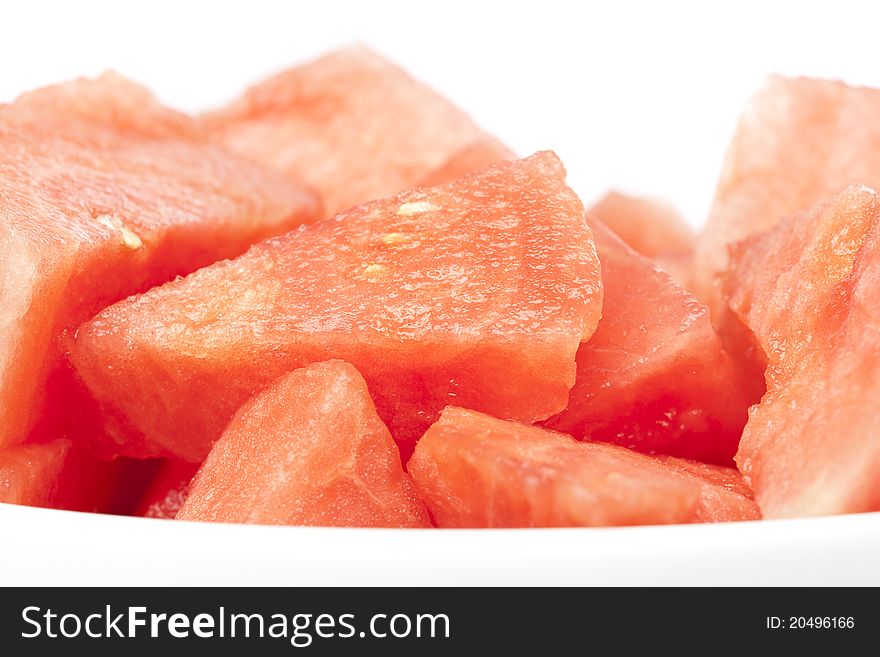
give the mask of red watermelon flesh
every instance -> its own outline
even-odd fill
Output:
[[[748,520],[758,518],[757,507],[736,484],[738,473],[670,458],[659,459],[613,445],[574,441],[570,436],[524,424],[500,420],[475,412],[449,406],[419,442],[408,468],[438,527],[548,527],[686,523],[722,520]]]
[[[880,420],[876,401],[880,392],[880,329],[876,309],[880,304],[880,196],[866,187],[853,186],[803,215],[787,218],[766,234],[749,238],[734,249],[726,282],[733,309],[758,338],[768,358],[767,392],[759,404],[751,409],[736,461],[754,490],[766,517],[789,517],[880,510]]]
[[[768,229],[784,217],[803,212],[853,183],[880,186],[880,90],[848,86],[842,82],[774,76],[751,99],[744,110],[727,153],[713,203],[698,245],[695,266],[695,288],[720,322],[724,320],[725,307],[719,275],[725,270],[728,260],[728,246],[739,240]]]
[[[588,216],[602,222],[632,248],[649,259],[669,253],[687,253],[693,250],[695,242],[695,235],[676,209],[664,201],[652,198],[631,196],[611,190],[588,210]]]
[[[485,136],[473,142],[453,155],[440,167],[419,181],[419,186],[433,186],[453,181],[469,173],[482,169],[500,161],[517,159],[515,154],[501,142],[491,137]]]
[[[43,444],[19,445],[0,449],[0,502],[33,506],[48,506],[53,501],[57,488],[58,475],[63,466],[70,443],[64,439]]]
[[[668,273],[685,288],[689,288],[696,237],[693,231],[674,207],[659,199],[632,196],[610,191],[587,211],[588,217],[601,221],[634,250],[653,261]]]
[[[287,174],[293,180],[305,180],[320,192],[329,215],[367,201],[383,198],[418,184],[423,178],[443,165],[450,157],[485,135],[461,110],[381,56],[360,46],[343,49],[282,73],[248,90],[242,98],[223,110],[204,117],[205,123],[220,141],[233,150]]]
[[[57,439],[14,446],[0,450],[0,501],[67,510],[103,513],[130,514],[150,474],[152,463],[127,459],[108,461],[99,459],[83,448],[65,439]]]
[[[364,527],[431,527],[429,517],[408,475],[404,472],[396,445],[387,429],[377,415],[365,382],[355,368],[339,360],[313,364],[282,376],[243,405],[213,449],[191,484],[190,493],[176,518],[184,520],[270,524]]]
[[[691,460],[665,456],[657,456],[658,460],[668,467],[678,471],[685,475],[703,479],[707,485],[702,485],[701,502],[696,518],[698,522],[710,522],[756,520],[761,518],[760,510],[754,498],[754,493],[737,469],[713,465]]]
[[[162,461],[156,474],[135,509],[135,515],[163,519],[171,519],[175,518],[187,497],[190,484],[200,465],[174,459],[167,459]]]
[[[140,498],[158,469],[158,461],[122,458],[107,460],[100,458],[76,442],[71,446],[57,479],[57,489],[50,506],[59,509],[107,514],[128,515],[133,513]]]
[[[708,309],[645,258],[633,251],[597,220],[590,221],[602,269],[604,292],[602,317],[595,333],[577,352],[577,378],[566,409],[546,422],[547,427],[585,439],[614,443],[648,453],[661,453],[731,466],[748,408],[734,369],[710,323]]]
[[[95,398],[104,406],[101,421],[121,453],[137,456],[167,455],[195,462],[203,459],[239,406],[255,391],[289,370],[329,358],[344,358],[365,375],[381,416],[400,445],[404,460],[439,410],[453,401],[498,415],[533,422],[563,410],[575,375],[575,355],[580,341],[593,334],[601,308],[601,284],[598,261],[580,201],[565,184],[563,167],[553,153],[542,153],[523,160],[498,164],[448,185],[410,191],[363,206],[258,245],[238,259],[222,263],[113,306],[79,328],[71,359]]]
[[[41,413],[59,411],[63,400],[55,400],[53,409],[46,410],[46,381],[61,360],[61,335],[113,302],[219,259],[239,254],[255,241],[286,230],[319,215],[316,199],[302,187],[275,177],[212,144],[191,119],[159,106],[145,90],[110,73],[96,80],[81,80],[27,94],[11,105],[0,106],[0,291],[0,425],[0,447],[23,440]]]

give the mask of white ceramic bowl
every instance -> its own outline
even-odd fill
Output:
[[[593,529],[527,530],[376,530],[207,524],[75,513],[0,504],[0,585],[418,585],[880,585],[880,513],[793,520],[722,524]]]

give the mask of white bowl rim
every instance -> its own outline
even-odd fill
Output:
[[[82,513],[0,504],[0,585],[108,585],[112,586],[225,585],[673,585],[880,585],[880,513],[717,524],[555,529],[404,530],[267,526],[196,523]]]

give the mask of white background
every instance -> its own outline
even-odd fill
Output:
[[[548,147],[558,151],[569,170],[571,183],[588,202],[609,186],[666,197],[675,203],[695,226],[702,221],[710,201],[723,153],[744,100],[769,72],[843,78],[853,83],[880,84],[880,5],[868,2],[684,2],[478,1],[402,2],[313,0],[309,2],[193,2],[154,0],[150,2],[6,2],[0,12],[0,101],[10,101],[20,92],[39,85],[113,68],[151,87],[165,103],[193,112],[223,103],[263,76],[351,41],[364,41],[442,91],[521,154]]]

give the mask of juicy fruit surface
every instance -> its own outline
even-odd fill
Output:
[[[57,480],[70,445],[68,441],[58,440],[51,443],[13,446],[0,450],[0,502],[33,506],[47,506],[52,502],[57,489]]]
[[[751,100],[744,111],[727,154],[710,213],[699,241],[695,266],[695,285],[701,297],[720,319],[724,306],[719,275],[728,263],[727,247],[737,241],[770,228],[783,217],[803,212],[853,183],[880,186],[880,90],[852,87],[839,82],[773,76]]]
[[[675,208],[661,200],[626,195],[618,192],[609,192],[588,210],[588,216],[601,221],[633,249],[646,257],[653,258],[667,253],[688,252],[693,250],[696,236]]]
[[[220,141],[232,149],[291,176],[295,180],[305,180],[321,193],[328,215],[367,201],[383,198],[418,184],[425,176],[442,166],[448,158],[485,135],[462,111],[382,57],[361,47],[344,49],[282,73],[254,87],[230,107],[205,117],[205,122]]]
[[[443,165],[419,181],[419,186],[433,186],[447,183],[457,179],[467,174],[484,168],[501,161],[517,159],[515,154],[501,142],[491,137],[483,137],[462,149],[449,158]]]
[[[312,194],[216,147],[189,118],[161,107],[143,89],[111,73],[96,80],[81,80],[31,93],[0,109],[0,344],[0,445],[22,441],[44,408],[46,381],[61,360],[61,335],[112,302],[220,259],[242,253],[252,242],[284,231],[320,214]]]
[[[876,402],[880,389],[880,327],[876,310],[880,304],[880,197],[868,188],[853,186],[802,216],[787,218],[768,233],[748,240],[735,249],[727,279],[733,309],[757,336],[768,358],[767,391],[760,404],[751,409],[736,461],[754,489],[760,506],[767,517],[801,516],[880,510],[880,422]]]
[[[402,465],[393,438],[377,415],[364,380],[353,366],[339,361],[328,361],[290,372],[254,396],[238,412],[192,482],[189,496],[178,514],[178,519],[246,523],[363,527],[430,527],[429,517]]]
[[[204,457],[238,407],[255,391],[284,372],[334,357],[353,363],[366,378],[379,411],[407,458],[416,439],[450,401],[502,416],[531,422],[546,418],[564,408],[575,373],[575,354],[581,340],[593,334],[601,308],[601,284],[598,261],[581,203],[564,182],[564,169],[555,154],[544,153],[516,162],[503,163],[444,186],[401,193],[257,245],[237,260],[220,263],[109,308],[79,329],[71,358],[91,392],[104,406],[104,429],[131,455],[172,455],[195,462]]]
[[[648,453],[662,453],[731,466],[746,415],[747,404],[739,387],[736,373],[711,325],[708,309],[645,258],[634,252],[597,220],[590,221],[602,269],[604,292],[602,317],[593,336],[581,345],[577,354],[577,377],[566,409],[548,421],[546,426],[582,439],[614,443]]]
[[[753,492],[739,471],[733,468],[718,466],[680,458],[661,456],[657,459],[669,468],[689,477],[694,477],[703,480],[701,487],[701,501],[694,518],[698,522],[717,522],[757,520],[762,517]]]
[[[688,289],[696,240],[695,234],[675,208],[661,200],[631,196],[611,191],[586,211],[589,218],[601,221],[635,251],[652,260],[669,274],[684,287]]]
[[[756,505],[735,484],[737,472],[674,459],[661,460],[614,445],[574,441],[570,436],[523,424],[495,419],[476,412],[449,406],[419,442],[408,468],[438,527],[547,527],[685,523],[718,520],[747,520],[759,517]],[[698,467],[699,475],[689,471]]]

